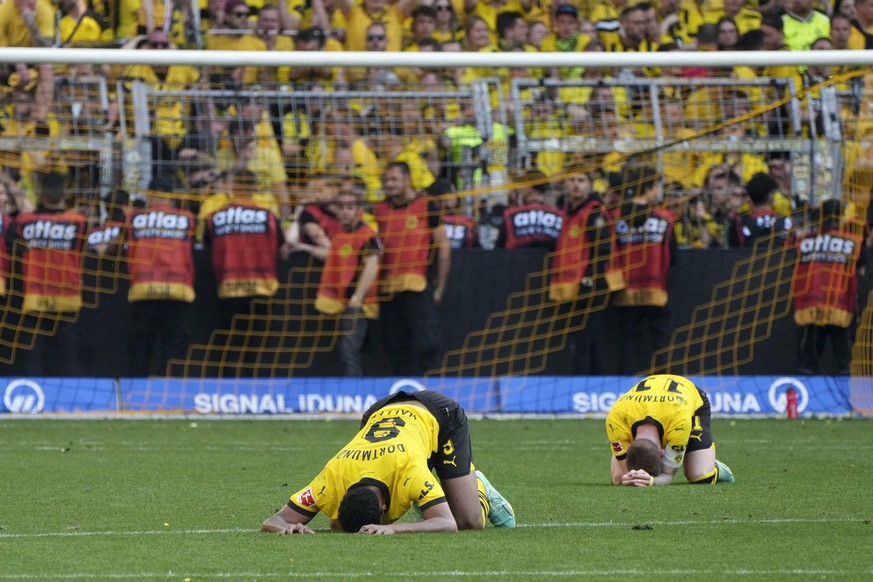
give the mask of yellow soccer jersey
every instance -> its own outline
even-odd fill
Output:
[[[681,466],[692,430],[699,422],[694,413],[704,404],[699,392],[692,382],[680,376],[666,375],[648,376],[626,393],[618,398],[607,416],[606,423],[607,434],[614,456],[621,461],[626,457],[628,448],[633,441],[636,426],[644,421],[656,423],[662,436],[662,444],[664,451],[663,464],[674,469]]]
[[[361,431],[329,461],[311,483],[291,496],[289,505],[304,515],[314,516],[321,511],[333,521],[338,519],[339,505],[349,487],[364,480],[369,484],[382,484],[387,487],[388,495],[385,500],[389,508],[383,517],[383,523],[392,523],[404,515],[415,501],[423,509],[447,501],[439,482],[429,470],[427,460],[437,447],[439,428],[437,420],[426,409],[406,402],[391,404],[375,412]]]

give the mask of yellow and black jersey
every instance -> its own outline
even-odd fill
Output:
[[[634,47],[628,46],[623,42],[621,29],[608,31],[599,29],[598,34],[604,46],[605,52],[656,52],[659,44],[646,40],[641,41],[638,46]]]
[[[617,459],[622,460],[626,457],[628,448],[634,440],[637,427],[644,423],[653,423],[657,425],[662,438],[664,450],[663,464],[673,468],[681,466],[692,432],[700,431],[697,411],[705,405],[700,391],[691,381],[680,376],[666,374],[649,376],[641,381],[629,391],[616,400],[606,419],[606,427],[613,454]]]
[[[388,405],[374,412],[354,438],[331,458],[319,474],[305,487],[291,496],[288,506],[305,515],[313,516],[322,511],[332,520],[337,520],[340,502],[350,487],[362,482],[382,487],[388,509],[383,518],[383,523],[392,523],[398,519],[416,502],[423,509],[446,501],[442,488],[428,467],[428,460],[437,449],[439,426],[437,419],[426,409],[409,402]]]

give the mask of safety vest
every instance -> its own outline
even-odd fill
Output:
[[[846,328],[850,325],[857,309],[858,277],[857,266],[863,247],[862,227],[853,232],[847,229],[837,228],[811,233],[799,239],[796,244],[797,256],[792,288],[795,322],[799,325],[832,325]]]
[[[18,238],[25,245],[21,256],[24,285],[24,300],[22,308],[24,312],[78,312],[82,304],[82,253],[87,225],[86,219],[81,213],[69,210],[61,213],[43,212],[32,212],[19,216],[16,222]]]
[[[195,300],[194,281],[193,243],[195,223],[193,213],[164,206],[131,212],[126,220],[128,270],[131,280],[128,298],[130,302],[149,300],[165,300],[191,302]]]

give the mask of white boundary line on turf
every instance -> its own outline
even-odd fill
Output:
[[[310,421],[317,420],[321,421],[360,420],[361,413],[319,413],[267,414],[210,414],[188,413],[158,413],[136,412],[104,413],[53,413],[47,412],[34,414],[4,413],[0,414],[0,421],[7,420],[126,420],[145,421],[149,420],[230,421],[270,420],[279,421]],[[513,421],[518,420],[602,420],[606,418],[606,412],[592,413],[475,413],[467,412],[467,418],[473,420]],[[750,420],[785,419],[784,415],[776,414],[725,414],[713,413],[712,418],[720,420]],[[817,420],[870,419],[861,415],[852,413],[840,414],[801,415],[796,421]]]
[[[767,524],[773,525],[807,523],[861,523],[871,521],[872,518],[841,518],[837,519],[823,518],[764,518],[758,519],[685,520],[665,521],[609,522],[582,522],[518,524],[516,528],[586,528],[631,527],[642,525],[677,526],[681,527],[699,525],[707,526],[714,525]],[[17,533],[0,533],[0,539],[19,539],[61,537],[127,536],[166,535],[200,535],[234,533],[255,533],[261,530],[244,528],[175,530],[168,528],[159,530],[84,532],[79,531],[65,532]],[[316,531],[329,532],[328,528]]]
[[[535,577],[565,577],[670,576],[695,577],[716,575],[751,576],[755,577],[799,575],[806,576],[868,576],[873,574],[873,569],[844,570],[828,569],[768,569],[764,570],[742,569],[733,570],[719,569],[680,569],[617,569],[516,571],[512,570],[467,571],[455,570],[423,572],[391,572],[391,577],[409,578],[464,577],[492,577],[509,575]],[[385,572],[212,572],[199,572],[183,573],[171,572],[106,573],[28,574],[0,574],[0,580],[45,580],[112,579],[215,579],[278,578],[336,578],[340,579],[357,578],[385,578]]]

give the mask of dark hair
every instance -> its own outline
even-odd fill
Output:
[[[437,40],[431,37],[422,40],[417,43],[420,50],[423,47],[431,47],[433,50],[433,52],[437,52],[441,51],[441,43]]]
[[[717,40],[718,29],[716,25],[712,23],[704,23],[699,26],[697,33],[697,37],[698,44],[703,44],[712,45],[716,44]]]
[[[40,181],[41,193],[42,197],[51,204],[58,204],[65,198],[66,179],[66,175],[60,173],[52,172],[43,175]]]
[[[746,191],[752,203],[758,205],[766,202],[778,188],[777,183],[768,173],[760,172],[753,175],[746,185]]]
[[[232,177],[232,184],[239,186],[244,186],[255,187],[257,184],[257,176],[252,171],[245,169],[241,169],[233,172]]]
[[[643,195],[647,191],[656,186],[659,179],[658,173],[652,167],[644,166],[625,173],[624,178],[624,182],[622,185],[624,197],[629,198]]]
[[[781,16],[773,15],[767,15],[762,18],[761,26],[769,26],[779,31],[784,31],[784,22]]]
[[[737,50],[744,51],[753,51],[762,50],[764,46],[764,33],[759,29],[754,29],[746,32],[741,35],[735,47]]]
[[[641,6],[637,5],[631,5],[633,6],[628,6],[623,9],[620,14],[620,20],[624,19],[635,12],[641,12],[645,11]]]
[[[320,49],[325,43],[325,35],[322,29],[315,27],[311,27],[298,31],[295,37],[295,42],[309,42],[316,40]]]
[[[350,533],[357,533],[365,525],[380,523],[382,514],[377,494],[373,490],[354,486],[347,491],[340,504],[338,511],[338,519],[344,531]]]
[[[411,13],[412,18],[415,19],[421,16],[427,16],[434,19],[436,18],[436,11],[430,6],[422,5],[418,5]]]
[[[496,26],[495,26],[498,39],[502,39],[505,31],[515,25],[516,21],[524,17],[519,12],[513,11],[507,11],[498,14],[496,20]]]
[[[385,171],[392,169],[397,169],[401,171],[401,173],[408,177],[411,176],[411,171],[409,166],[406,162],[400,161],[393,161],[388,163],[385,167]]]
[[[769,162],[774,160],[791,161],[791,153],[788,151],[771,151],[766,154],[766,161]]]
[[[662,469],[662,453],[660,447],[655,443],[647,439],[638,439],[633,442],[628,449],[626,461],[629,470],[645,470],[650,476],[655,477],[661,473]]]

